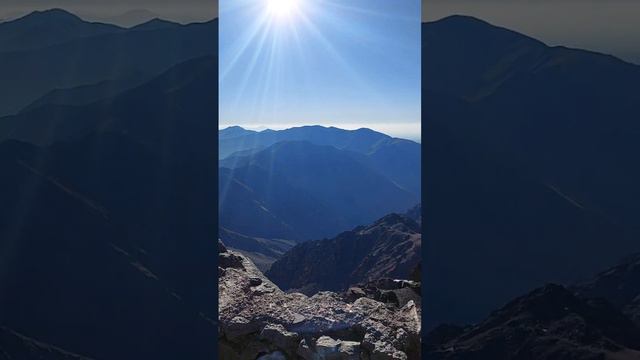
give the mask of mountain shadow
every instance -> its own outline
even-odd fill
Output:
[[[517,295],[548,282],[571,283],[584,279],[622,256],[638,250],[636,219],[640,197],[636,184],[640,177],[634,158],[640,151],[636,139],[640,129],[635,118],[638,111],[640,68],[607,55],[561,47],[550,47],[532,38],[469,17],[456,16],[423,25],[423,85],[423,139],[426,169],[423,179],[426,247],[425,272],[427,327],[443,322],[464,323],[478,321],[490,311]]]

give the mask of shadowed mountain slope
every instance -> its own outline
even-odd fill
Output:
[[[233,168],[244,164],[255,154],[277,143],[286,141],[307,142],[317,145],[328,146],[354,153],[360,154],[360,161],[391,180],[404,189],[419,196],[421,192],[420,181],[421,159],[421,145],[413,141],[395,138],[366,128],[355,130],[345,130],[332,127],[312,126],[296,127],[280,131],[268,130],[258,132],[244,129],[236,126],[221,130],[219,134],[220,140],[219,156],[221,160],[221,166]]]
[[[215,254],[216,212],[217,74],[217,57],[195,58],[176,66],[155,79],[109,99],[83,106],[43,105],[18,116],[0,120],[1,126],[9,123],[16,138],[51,145],[40,147],[8,139],[0,144],[0,166],[3,170],[0,189],[0,257],[3,266],[0,272],[0,324],[46,343],[93,358],[104,359],[208,359],[215,356],[215,315],[212,306],[217,299]]]
[[[391,214],[382,218],[371,225],[358,227],[351,231],[344,232],[332,239],[307,242],[297,245],[272,265],[266,275],[280,287],[284,289],[295,289],[310,294],[325,290],[339,291],[345,290],[351,285],[389,277],[407,279],[421,260],[421,230],[419,225],[409,218],[401,215]]]
[[[638,279],[638,256],[633,256],[619,265],[601,273],[587,283],[567,288],[557,285],[549,285],[531,292],[512,301],[501,309],[492,313],[487,319],[475,325],[465,327],[449,326],[440,326],[427,335],[424,344],[431,359],[552,359],[556,358],[571,359],[640,359],[640,324],[637,317],[637,299],[640,294],[640,283]]]
[[[249,157],[242,165],[233,169],[221,168],[220,173],[220,218],[221,226],[250,236],[304,240],[333,236],[339,232],[363,223],[367,223],[389,212],[405,210],[419,201],[417,197],[402,189],[361,161],[362,155],[330,146],[322,146],[304,142],[287,141],[278,143]]]
[[[146,80],[150,80],[171,67],[192,58],[217,54],[216,42],[210,39],[217,37],[217,19],[206,23],[163,27],[145,31],[131,29],[94,36],[73,38],[55,45],[33,49],[4,52],[0,58],[0,76],[3,80],[3,85],[0,89],[0,115],[15,114],[39,98],[56,89],[66,89],[95,84],[105,81],[121,81],[132,76]],[[55,16],[58,12],[41,14],[37,18],[44,17],[40,22],[51,21],[55,27],[63,27],[61,22],[71,15]],[[98,24],[83,23],[87,26],[103,26]]]
[[[581,280],[626,254],[640,250],[636,240],[640,198],[636,184],[640,177],[634,158],[640,151],[636,139],[640,129],[635,118],[638,111],[640,68],[609,56],[559,47],[549,47],[531,38],[472,18],[456,16],[423,25],[423,88],[423,141],[427,167],[423,180],[424,194],[425,235],[428,256],[425,260],[426,313],[431,315],[427,327],[444,321],[465,323],[477,320],[516,295],[549,282],[571,283]]]
[[[89,23],[70,13],[60,9],[53,9],[44,11],[37,11],[15,20],[0,23],[0,53],[5,53],[22,50],[31,50],[63,43],[75,39],[123,32],[125,29],[112,25],[97,23]]]

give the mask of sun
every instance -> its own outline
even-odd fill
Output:
[[[299,2],[302,0],[265,0],[267,3],[267,10],[271,16],[277,19],[281,20],[290,19],[299,9]]]

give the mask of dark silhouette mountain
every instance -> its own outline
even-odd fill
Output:
[[[210,319],[215,317],[207,301],[215,301],[215,288],[206,280],[215,270],[214,261],[203,254],[215,250],[211,241],[199,240],[187,231],[192,223],[181,226],[175,222],[149,229],[150,219],[144,220],[154,212],[154,199],[138,195],[147,186],[154,187],[153,183],[138,183],[148,171],[139,165],[153,163],[125,139],[114,138],[111,144],[105,139],[84,144],[67,144],[61,149],[43,151],[23,143],[6,142],[0,146],[0,163],[4,174],[1,181],[0,232],[3,268],[1,286],[3,295],[0,299],[0,323],[51,344],[95,358],[173,358],[180,355],[192,358],[205,358],[215,351],[208,341],[216,333]],[[120,210],[127,204],[113,204],[128,196],[132,208],[152,208],[135,216]],[[93,182],[100,178],[103,188],[111,185],[111,191],[102,193]],[[201,293],[192,294],[196,286]],[[141,197],[147,203],[137,204]],[[110,203],[105,197],[115,197]]]
[[[149,146],[164,147],[158,151],[178,150],[181,145],[184,152],[195,147],[194,151],[206,150],[208,156],[214,156],[215,148],[210,145],[210,137],[207,132],[216,129],[210,120],[216,110],[209,105],[217,94],[217,88],[210,82],[217,77],[216,59],[212,57],[202,57],[181,63],[155,79],[115,97],[84,106],[72,106],[52,104],[46,104],[12,117],[0,118],[0,139],[14,139],[42,145],[82,138],[96,131],[120,133],[124,133]]]
[[[7,22],[0,23],[0,53],[5,53],[22,50],[33,50],[67,42],[75,39],[124,32],[123,28],[113,25],[98,23],[89,23],[70,13],[60,9],[54,9],[45,11],[37,11],[18,19]]]
[[[331,290],[336,291],[345,290],[351,285],[387,277],[408,278],[421,259],[421,228],[416,222],[402,215],[392,214],[382,218],[371,225],[358,227],[351,231],[344,232],[332,239],[307,242],[297,245],[272,265],[266,275],[281,288],[286,290],[295,289],[310,294],[323,290]]]
[[[63,360],[92,360],[86,357],[69,352],[49,344],[46,344],[18,333],[10,329],[4,327],[0,327],[0,359],[4,360],[19,359]]]
[[[59,89],[53,90],[21,110],[21,112],[26,112],[40,107],[46,105],[67,105],[80,106],[89,104],[117,96],[123,92],[137,86],[141,85],[147,81],[146,76],[143,72],[138,74],[132,74],[125,78],[113,80],[107,80],[94,84],[81,86],[65,89]]]
[[[159,17],[159,15],[147,9],[141,8],[139,9],[135,9],[113,16],[100,18],[96,16],[95,20],[107,23],[115,24],[121,26],[129,28],[139,25],[152,20]]]
[[[637,317],[637,300],[640,295],[639,266],[639,258],[636,254],[619,265],[601,273],[588,282],[568,288],[557,285],[548,285],[516,299],[501,309],[492,313],[487,319],[476,325],[464,327],[445,325],[438,327],[427,335],[424,344],[431,359],[551,359],[555,358],[588,359],[640,359],[640,324]]]
[[[317,239],[330,236],[363,223],[367,223],[389,212],[405,210],[420,200],[359,160],[362,155],[333,147],[316,145],[306,142],[291,141],[278,143],[251,156],[240,166],[233,169],[221,168],[220,173],[220,226],[249,236],[301,240]]]
[[[583,297],[596,298],[603,298],[619,308],[640,326],[640,255],[637,254],[628,258],[619,265],[601,273],[591,280],[571,288],[576,292]]]
[[[618,310],[606,302],[579,298],[560,285],[547,285],[513,301],[501,309],[493,313],[483,322],[465,329],[445,326],[439,327],[428,335],[424,345],[427,349],[428,358],[433,359],[608,359],[638,359],[640,355],[640,329]]]
[[[216,43],[210,39],[217,37],[217,20],[205,23],[164,27],[153,30],[141,31],[134,29],[101,35],[71,39],[63,43],[37,49],[6,52],[0,57],[0,76],[3,80],[3,85],[0,89],[0,115],[15,114],[26,106],[55,89],[66,89],[108,81],[116,81],[132,76],[136,77],[143,76],[146,80],[150,80],[177,64],[196,57],[213,55],[217,53]]]
[[[395,138],[366,128],[351,131],[332,127],[312,126],[297,127],[279,131],[267,130],[259,132],[248,130],[235,126],[220,131],[220,149],[219,153],[221,166],[233,168],[239,166],[243,166],[252,156],[270,146],[283,141],[304,141],[318,145],[329,146],[339,149],[361,154],[360,161],[387,177],[404,189],[419,196],[420,192],[421,150],[420,144],[409,140]]]
[[[205,359],[215,357],[215,306],[217,287],[211,279],[216,270],[215,256],[216,212],[216,182],[217,56],[209,56],[190,60],[175,66],[153,80],[111,98],[83,106],[43,105],[2,121],[12,123],[12,133],[25,140],[51,145],[40,147],[12,140],[0,143],[0,168],[4,169],[0,182],[0,258],[3,265],[0,275],[0,324],[42,342],[93,358],[104,359],[171,359],[178,358]]]
[[[632,158],[640,151],[636,139],[639,128],[635,118],[640,93],[636,85],[640,77],[640,68],[609,56],[559,47],[549,47],[533,39],[472,18],[456,16],[423,25],[423,67],[423,139],[426,169],[423,177],[425,233],[428,254],[425,260],[426,290],[425,311],[429,314],[427,327],[442,322],[466,323],[476,321],[514,296],[549,282],[572,283],[584,279],[622,256],[639,250],[635,221],[640,197],[636,185],[640,174]]]
[[[179,27],[180,24],[157,18],[155,18],[135,26],[131,28],[131,30],[144,31],[164,29],[171,28]]]

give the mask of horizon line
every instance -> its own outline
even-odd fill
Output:
[[[264,125],[252,124],[225,124],[219,123],[218,131],[222,131],[231,128],[240,128],[247,131],[252,131],[257,133],[261,133],[267,131],[284,131],[298,128],[313,127],[319,127],[327,129],[336,129],[346,131],[368,130],[380,133],[387,136],[394,138],[409,140],[421,143],[421,123],[413,124],[415,123],[386,124],[386,126],[369,126],[362,124],[309,124],[305,125],[297,124],[268,124]],[[413,131],[403,126],[410,126],[414,127]]]
[[[187,25],[207,23],[218,19],[218,14],[210,18],[185,21],[163,16],[155,12],[145,8],[138,8],[110,15],[99,16],[95,14],[82,13],[63,7],[49,7],[47,8],[35,9],[23,11],[18,11],[13,14],[9,14],[4,18],[0,18],[0,25],[21,20],[35,14],[56,11],[61,11],[77,17],[81,20],[88,23],[97,24],[113,25],[125,29],[131,29],[137,26],[142,25],[155,20],[159,20],[173,23],[177,25]],[[115,20],[119,17],[138,11],[146,12],[152,16],[139,22],[128,24],[124,24]]]

